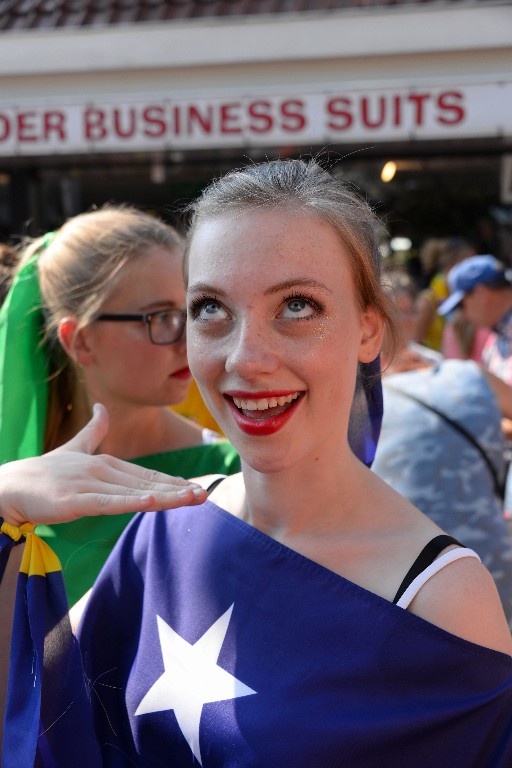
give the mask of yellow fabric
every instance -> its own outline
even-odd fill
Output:
[[[4,521],[0,527],[0,531],[4,533],[17,542],[23,536],[33,532],[35,528],[35,525],[31,523],[25,523],[20,526],[16,526]]]
[[[31,523],[25,523],[18,527],[4,521],[0,527],[0,531],[6,534],[15,541],[19,541],[22,535],[26,537],[26,543],[20,567],[20,572],[32,576],[45,576],[49,573],[61,570],[61,565],[58,558],[46,542],[34,533],[35,525]]]
[[[222,434],[222,431],[206,407],[195,381],[192,381],[185,399],[178,404],[172,406],[172,410],[192,420],[203,427],[213,430]]]
[[[432,278],[427,290],[424,291],[420,294],[432,302],[435,314],[427,332],[426,336],[422,343],[434,350],[440,351],[442,347],[442,339],[445,322],[445,318],[437,314],[437,309],[442,301],[448,297],[449,293],[446,277],[443,273],[439,273]]]
[[[61,571],[61,565],[58,558],[46,542],[32,532],[26,535],[27,539],[20,569],[20,572],[25,573],[29,576],[46,576],[46,574],[57,571]]]

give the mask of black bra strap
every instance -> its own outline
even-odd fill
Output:
[[[207,486],[206,490],[209,496],[211,493],[226,477],[227,476],[223,475],[221,476],[216,478]]]
[[[392,602],[396,604],[408,587],[420,573],[424,571],[437,557],[445,548],[451,545],[464,546],[454,538],[446,534],[442,534],[435,537],[425,546],[416,559],[407,573],[400,586]]]

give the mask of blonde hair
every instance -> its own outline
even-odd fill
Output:
[[[188,277],[188,254],[195,231],[201,222],[220,215],[250,209],[270,208],[281,211],[316,215],[331,225],[348,251],[351,271],[358,301],[363,310],[373,306],[383,317],[391,344],[397,339],[397,315],[392,303],[382,288],[380,281],[381,261],[377,233],[381,225],[379,220],[365,201],[349,187],[320,166],[315,160],[286,159],[257,164],[233,171],[210,184],[189,208],[192,214],[187,240],[184,263],[185,281]]]
[[[39,250],[38,271],[43,313],[45,317],[45,342],[48,352],[50,373],[49,396],[44,449],[50,450],[58,445],[58,436],[70,410],[79,397],[83,397],[75,366],[65,353],[59,342],[57,333],[60,321],[70,315],[77,319],[79,327],[84,327],[92,321],[115,289],[119,278],[127,264],[143,256],[150,247],[156,245],[172,251],[183,251],[183,239],[175,229],[161,220],[132,207],[107,205],[103,208],[78,215],[70,219],[50,238],[43,238],[48,244],[42,251],[43,239],[35,240],[25,249],[19,268]]]

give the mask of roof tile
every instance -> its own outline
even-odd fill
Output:
[[[170,23],[174,20],[225,17],[256,16],[262,14],[306,13],[347,8],[425,4],[439,2],[439,0],[0,0],[0,32],[18,31],[25,29],[37,29],[111,26],[123,24],[146,23],[163,20]],[[465,4],[465,0],[443,0],[452,4]],[[472,0],[480,4],[495,2],[495,0]]]

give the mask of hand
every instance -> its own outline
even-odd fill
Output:
[[[90,421],[73,439],[57,449],[42,456],[10,462],[0,467],[0,515],[5,521],[18,526],[25,522],[52,524],[66,522],[86,516],[116,514],[139,511],[152,511],[202,503],[207,497],[206,492],[197,485],[186,480],[136,466],[107,455],[93,455],[108,431],[108,414],[103,405],[96,404]]]

